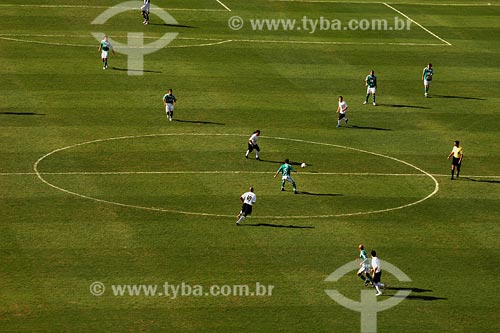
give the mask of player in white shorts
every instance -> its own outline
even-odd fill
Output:
[[[141,5],[141,12],[144,19],[143,24],[148,26],[149,22],[150,2],[150,0],[144,0],[144,3],[142,7]]]
[[[377,78],[374,73],[374,70],[371,70],[369,74],[366,78],[365,81],[365,85],[367,89],[365,100],[362,104],[367,104],[368,102],[369,96],[372,95],[373,97],[373,106],[376,106],[376,98]]]
[[[338,107],[336,112],[339,114],[338,119],[338,123],[336,127],[340,127],[341,121],[345,121],[347,127],[348,119],[346,116],[346,114],[348,107],[347,103],[344,101],[342,96],[339,96]]]
[[[173,93],[172,89],[169,89],[167,94],[163,95],[163,100],[168,120],[172,122],[174,111],[174,107],[176,104],[176,98],[173,94]]]
[[[254,188],[250,187],[248,192],[246,192],[240,196],[240,200],[243,204],[241,209],[237,217],[238,219],[236,223],[236,225],[240,225],[241,222],[249,215],[251,215],[252,211],[253,204],[256,202],[256,196],[254,193]]]
[[[111,44],[108,40],[108,36],[106,34],[103,39],[100,43],[98,50],[98,52],[101,52],[101,57],[103,64],[103,68],[104,70],[108,68],[108,57],[109,51],[110,49],[115,56],[115,52],[112,45]]]

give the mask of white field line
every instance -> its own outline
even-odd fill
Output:
[[[274,172],[244,171],[120,171],[98,172],[86,172],[83,171],[79,172],[40,172],[41,175],[95,175],[150,175],[173,174],[274,174]],[[321,175],[344,176],[368,176],[383,177],[387,176],[402,177],[419,177],[426,176],[425,174],[405,173],[364,173],[328,172],[306,172],[302,171],[297,174],[302,175]],[[37,175],[35,172],[0,172],[0,176],[20,176]],[[500,179],[500,176],[490,175],[492,176],[482,175],[466,175],[461,178],[496,179]],[[450,174],[430,174],[435,177],[450,177]]]
[[[428,33],[439,40],[443,42],[449,46],[453,45],[452,44],[437,35],[425,27],[408,16],[407,15],[388,4],[387,3],[383,3],[385,6],[389,8],[403,16]]]
[[[443,46],[443,43],[410,43],[402,42],[398,43],[386,42],[352,42],[320,41],[309,41],[287,40],[268,40],[246,39],[230,39],[226,40],[213,38],[178,37],[175,39],[187,40],[215,41],[211,43],[195,44],[193,45],[167,46],[167,48],[176,48],[218,45],[231,42],[250,43],[275,43],[286,44],[309,45],[385,45],[408,46]],[[0,39],[10,41],[41,44],[60,46],[89,47],[95,47],[95,44],[78,44],[68,43],[50,42],[13,38],[16,37],[54,37],[77,38],[87,38],[92,36],[70,35],[58,35],[14,34],[0,34]],[[143,37],[146,39],[156,39],[159,37]],[[127,36],[112,36],[118,38],[127,38]],[[148,48],[145,46],[141,48]]]
[[[37,8],[76,8],[99,9],[107,9],[111,7],[109,6],[87,5],[60,5],[38,4],[0,4],[0,8],[3,7]],[[189,11],[212,12],[224,12],[227,10],[220,9],[184,8],[162,8],[168,11]],[[114,8],[118,8],[136,9],[138,8],[132,7],[122,6],[118,6]]]
[[[274,174],[274,172],[262,171],[219,171],[214,171],[119,171],[97,172],[87,172],[83,171],[67,172],[38,172],[42,175],[66,175],[70,176],[77,175],[151,175],[174,174]],[[361,176],[390,177],[390,176],[397,177],[422,177],[427,175],[420,173],[419,174],[413,173],[389,173],[349,172],[312,172],[303,171],[296,173],[300,175],[321,175],[344,176]],[[0,172],[0,176],[13,176],[38,175],[35,172]],[[500,178],[500,176],[472,175],[466,175],[461,177],[471,178],[488,179],[486,178],[496,179]],[[435,177],[450,177],[450,174],[430,174]]]
[[[31,40],[16,38],[9,37],[5,37],[5,35],[0,35],[0,39],[3,40],[18,42],[39,44],[48,45],[59,46],[82,47],[90,47],[95,48],[95,44],[89,45],[91,44],[78,44],[68,43],[50,42]],[[195,47],[212,46],[232,42],[232,40],[220,40],[220,38],[217,42],[203,43],[199,44],[183,45],[171,45],[165,48],[182,48]],[[130,47],[128,48],[143,49],[149,49],[150,47],[146,45],[141,47]],[[144,38],[156,39],[159,37],[145,37]],[[196,40],[196,38],[188,38],[191,40]],[[187,38],[175,38],[178,39],[189,39]],[[48,37],[46,36],[35,36],[38,37]],[[201,40],[209,40],[207,39],[198,39]]]
[[[231,12],[231,9],[227,6],[221,1],[220,0],[216,0],[218,3],[228,11]]]
[[[452,6],[463,7],[467,7],[490,6],[500,6],[500,4],[484,2],[480,3],[432,3],[412,2],[396,3],[390,2],[386,2],[390,4],[404,5],[427,6],[447,6],[454,7]],[[288,2],[311,3],[328,3],[351,4],[381,4],[384,2],[375,1],[371,2],[361,1],[351,1],[345,0],[347,1],[337,0],[268,0],[274,2]]]

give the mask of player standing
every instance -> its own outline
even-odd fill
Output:
[[[241,209],[237,217],[236,225],[240,225],[240,223],[248,216],[246,215],[251,215],[252,211],[253,205],[256,201],[256,196],[254,192],[254,188],[250,187],[248,192],[246,192],[240,196],[240,200],[243,204]]]
[[[141,5],[141,12],[144,19],[143,23],[144,25],[148,25],[149,23],[149,18],[150,4],[150,0],[144,0],[144,3],[142,7]]]
[[[425,97],[429,97],[428,93],[429,87],[431,83],[433,76],[434,73],[431,62],[423,69],[422,78],[422,79],[424,83],[424,87]]]
[[[98,50],[98,52],[101,52],[101,57],[103,64],[103,70],[106,70],[108,67],[108,59],[109,51],[110,49],[115,56],[115,52],[112,45],[111,44],[108,40],[108,36],[104,35],[103,39],[100,43]]]
[[[342,96],[339,96],[338,107],[336,113],[338,113],[339,114],[338,119],[338,123],[335,127],[339,128],[342,120],[345,121],[347,127],[348,119],[346,116],[346,114],[348,107],[347,103],[344,101]]]
[[[359,247],[360,252],[359,255],[360,263],[360,267],[357,273],[358,276],[365,282],[365,286],[368,286],[369,283],[373,281],[370,275],[370,260],[362,244],[360,244]]]
[[[377,291],[376,296],[378,296],[382,295],[382,293],[381,289],[385,288],[385,284],[381,283],[381,277],[382,273],[381,266],[381,262],[379,258],[378,258],[375,250],[372,250],[371,253],[372,261],[371,259],[372,273],[373,271],[372,279],[372,283],[375,287]]]
[[[455,179],[454,178],[454,172],[456,167],[456,177],[459,178],[460,170],[463,157],[463,149],[460,145],[460,143],[458,140],[454,142],[454,145],[452,150],[448,156],[448,161],[453,155],[451,170],[451,180]]]
[[[166,111],[167,117],[169,121],[172,121],[174,112],[174,107],[176,104],[176,98],[173,94],[173,93],[172,89],[169,89],[167,94],[163,95],[163,100]]]
[[[258,138],[260,135],[260,130],[255,130],[249,139],[248,142],[248,148],[245,156],[247,159],[249,155],[255,148],[256,154],[256,159],[259,160],[260,160],[259,153],[260,153],[260,149],[257,143]]]
[[[285,181],[286,181],[292,184],[294,194],[297,194],[296,184],[292,177],[291,176],[291,172],[297,172],[290,164],[289,159],[286,159],[285,161],[276,172],[274,176],[275,179],[281,171],[282,175],[281,191],[285,191],[284,184],[285,186]]]
[[[365,86],[367,87],[367,91],[365,100],[363,104],[367,104],[370,94],[373,96],[373,106],[376,106],[376,95],[375,97],[377,85],[377,78],[374,74],[374,70],[371,70],[368,76],[366,77],[365,82]]]

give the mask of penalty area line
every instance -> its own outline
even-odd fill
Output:
[[[452,44],[437,35],[422,25],[411,18],[407,15],[400,11],[395,8],[387,3],[383,2],[385,3],[382,4],[401,15],[412,22],[419,27],[431,35],[444,43],[449,46],[452,46]]]
[[[231,9],[219,0],[216,0],[218,3],[228,11],[231,12]]]

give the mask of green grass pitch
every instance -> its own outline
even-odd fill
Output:
[[[396,306],[377,314],[377,332],[498,332],[500,245],[500,124],[498,88],[500,84],[500,2],[464,0],[405,0],[386,3],[371,1],[333,1],[153,0],[152,4],[165,9],[179,24],[167,25],[152,10],[150,26],[143,26],[139,10],[121,12],[102,25],[90,24],[100,13],[122,1],[25,0],[3,0],[0,4],[0,289],[0,330],[34,332],[149,331],[186,332],[362,332],[360,313],[344,307],[330,298],[324,290],[335,290],[358,303],[363,293],[376,291],[365,287],[353,270],[336,281],[325,281],[330,274],[357,257],[360,242],[406,274],[412,281],[399,281],[396,273],[385,270],[383,280],[389,287],[377,302],[390,301],[399,289],[411,290],[411,294]],[[348,20],[412,18],[411,30],[363,31],[253,31],[250,19],[299,19],[303,17]],[[145,56],[143,70],[128,67],[127,56],[117,47],[104,72],[92,32],[104,32],[120,43],[127,43],[127,32],[143,32],[146,45],[167,33],[179,33],[168,46]],[[272,295],[115,296],[113,288],[122,285],[165,285],[196,286],[273,285]],[[273,174],[286,157],[294,163],[299,194],[294,196],[288,183],[284,193]],[[446,158],[455,140],[461,140],[465,154],[460,180],[450,181],[450,163]],[[251,216],[235,227],[240,195],[253,185],[258,198]],[[373,68],[378,78],[377,107],[362,104],[365,95],[364,78]],[[261,161],[244,157],[248,136],[260,128]],[[335,128],[338,95],[343,95],[350,107],[348,127]],[[173,122],[167,121],[161,97],[171,87],[178,99]],[[424,97],[420,71],[430,61],[436,69],[429,99]],[[230,30],[227,21],[235,15],[245,20],[242,30]],[[96,280],[105,286],[102,296],[94,296],[89,289]]]

